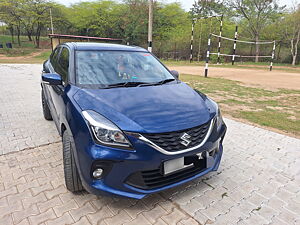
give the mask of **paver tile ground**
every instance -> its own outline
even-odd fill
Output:
[[[177,224],[181,225],[192,224],[300,224],[300,140],[231,120],[224,119],[228,126],[228,132],[224,142],[224,155],[218,172],[211,173],[201,178],[169,190],[149,196],[141,200],[137,200],[108,196],[96,196],[84,192],[74,195],[66,190],[63,173],[61,143],[53,122],[45,121],[42,116],[42,112],[39,99],[40,95],[39,79],[40,65],[0,65],[0,105],[0,141],[1,145],[0,168],[0,224],[138,224]],[[26,145],[22,134],[32,140],[31,145]],[[14,135],[15,130],[21,133]],[[5,77],[9,77],[7,82]]]

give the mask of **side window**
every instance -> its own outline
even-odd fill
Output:
[[[59,55],[60,47],[59,47],[55,49],[53,53],[52,53],[50,57],[50,61],[53,67],[55,66],[57,59],[58,53]]]
[[[66,82],[67,82],[68,75],[69,63],[69,50],[67,48],[63,47],[58,61],[59,67],[59,71],[58,71],[61,76],[63,81]]]

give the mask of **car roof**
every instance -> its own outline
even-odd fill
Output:
[[[147,52],[147,50],[137,46],[132,46],[117,44],[106,43],[82,42],[69,42],[64,44],[75,50],[104,50],[123,51],[130,51]]]

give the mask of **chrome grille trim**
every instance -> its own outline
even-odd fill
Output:
[[[142,141],[143,141],[158,151],[164,154],[169,155],[176,155],[192,151],[203,146],[208,139],[211,134],[216,119],[214,118],[213,118],[210,123],[210,125],[207,133],[205,137],[202,142],[198,145],[193,147],[182,150],[177,151],[175,152],[171,152],[164,149],[154,143],[140,134],[136,133],[126,132],[126,133],[135,137]]]

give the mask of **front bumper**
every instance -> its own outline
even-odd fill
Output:
[[[91,144],[85,147],[83,151],[79,151],[76,145],[78,155],[77,162],[79,172],[84,188],[89,192],[98,195],[108,193],[126,197],[140,199],[149,194],[165,190],[195,179],[218,169],[221,159],[223,151],[223,147],[222,143],[227,129],[224,123],[220,130],[214,129],[205,143],[198,149],[180,154],[174,155],[167,155],[158,151],[149,145],[133,136],[128,136],[135,149],[131,151]],[[188,172],[184,170],[180,171],[181,174],[176,174],[177,172],[171,175],[165,176],[158,174],[160,179],[157,185],[147,185],[147,182],[141,174],[146,171],[161,171],[162,165],[164,161],[170,160],[182,157],[191,157],[202,152],[211,152],[210,165],[202,164],[192,172]],[[100,166],[105,163],[103,176],[100,180],[93,179],[91,175],[92,169],[96,165]],[[177,179],[171,179],[167,176],[173,176]]]

